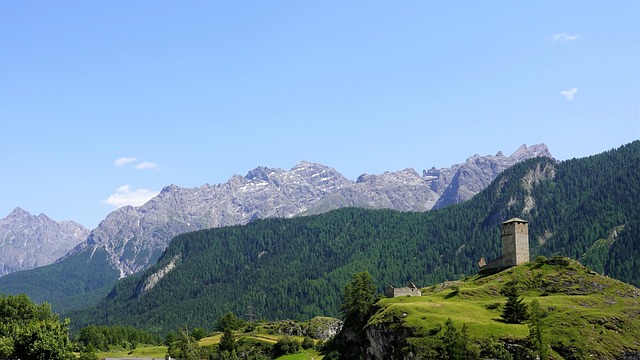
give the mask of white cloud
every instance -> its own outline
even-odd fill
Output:
[[[129,205],[132,206],[141,206],[152,198],[159,194],[159,191],[141,188],[135,190],[131,189],[130,185],[126,184],[126,185],[121,186],[103,202],[112,206],[118,208]]]
[[[557,33],[551,36],[551,42],[566,42],[575,41],[581,36],[578,34],[573,35],[566,33]]]
[[[574,99],[574,96],[578,89],[577,87],[574,87],[568,90],[562,91],[561,90],[560,94],[570,101]]]
[[[156,163],[152,162],[146,162],[147,161],[139,163],[135,167],[135,169],[143,170],[144,169],[158,169],[159,167]]]
[[[129,163],[136,162],[138,159],[134,157],[121,157],[123,158],[119,158],[114,161],[114,165],[120,167],[125,165]]]

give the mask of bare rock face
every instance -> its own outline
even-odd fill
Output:
[[[78,246],[70,255],[83,251],[95,252],[96,248],[103,248],[110,256],[110,262],[119,269],[122,277],[126,276],[146,268],[156,261],[174,236],[187,232],[208,228],[245,224],[255,219],[273,217],[290,217],[303,213],[308,207],[331,192],[352,183],[332,168],[308,162],[301,162],[289,171],[259,167],[251,171],[244,177],[236,175],[223,184],[213,185],[206,184],[196,188],[188,189],[172,185],[164,188],[159,195],[140,207],[123,207],[109,214],[89,236],[86,242]]]
[[[358,177],[356,182],[340,188],[318,201],[308,210],[306,214],[321,213],[333,209],[344,207],[355,207],[376,209],[381,208],[387,208],[402,211],[426,211],[431,209],[439,197],[430,187],[428,183],[413,169],[408,168],[400,171],[392,172],[386,172],[380,175],[364,174]]]
[[[455,165],[448,169],[433,169],[423,172],[423,177],[431,182],[432,189],[441,195],[434,206],[434,210],[448,205],[460,203],[466,201],[486,187],[493,181],[498,174],[519,162],[532,158],[542,156],[552,158],[552,156],[545,144],[540,144],[529,147],[523,145],[511,155],[507,157],[500,152],[493,156],[488,155],[484,156],[475,155],[467,159],[464,164]]]
[[[43,214],[35,216],[20,208],[16,208],[6,217],[0,220],[0,276],[17,271],[30,269],[50,264],[65,254],[74,247],[86,239],[89,231],[81,225],[71,221],[56,222]]]
[[[319,213],[343,207],[386,208],[404,211],[423,211],[466,200],[487,186],[499,172],[521,160],[536,156],[550,156],[546,146],[538,145],[528,148],[524,146],[507,158],[499,152],[496,156],[476,156],[469,158],[465,164],[455,165],[448,169],[424,171],[421,177],[413,168],[379,175],[363,174],[354,182],[345,178],[333,168],[305,161],[301,162],[288,171],[263,167],[259,167],[248,172],[246,176],[235,175],[226,182],[216,185],[206,184],[196,188],[183,188],[173,185],[164,188],[159,195],[140,207],[123,207],[112,212],[90,234],[85,242],[77,246],[70,255],[85,251],[95,253],[97,249],[104,249],[110,256],[109,260],[123,277],[147,268],[157,260],[172,238],[183,233],[208,228],[245,224],[256,219],[274,217],[287,217]]]

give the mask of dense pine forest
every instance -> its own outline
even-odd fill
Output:
[[[502,173],[487,189],[465,203],[426,213],[405,213],[387,210],[342,209],[319,215],[289,219],[258,220],[248,225],[207,230],[181,235],[174,239],[157,264],[143,274],[121,280],[96,307],[68,314],[77,328],[87,324],[110,324],[133,325],[160,333],[182,325],[210,328],[221,314],[231,311],[249,319],[308,319],[317,315],[338,316],[342,290],[352,274],[367,270],[380,290],[388,284],[405,285],[410,281],[423,286],[476,274],[478,258],[492,259],[500,255],[500,223],[512,217],[519,217],[529,221],[531,256],[561,254],[577,259],[597,271],[635,285],[640,285],[638,252],[640,248],[640,212],[636,204],[640,196],[640,140],[620,148],[586,158],[570,160],[558,163],[548,158],[536,158],[519,164]]]

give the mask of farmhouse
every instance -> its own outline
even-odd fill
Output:
[[[385,291],[384,295],[387,297],[411,296],[421,296],[421,292],[419,288],[412,282],[410,282],[408,287],[395,288],[391,285],[388,285]]]

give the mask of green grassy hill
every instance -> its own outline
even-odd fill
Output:
[[[640,353],[640,289],[624,283],[595,273],[577,262],[564,258],[546,262],[533,262],[491,275],[477,275],[463,280],[443,283],[422,289],[423,296],[390,298],[378,301],[379,311],[369,319],[367,330],[373,334],[387,334],[377,339],[395,345],[387,357],[394,358],[410,352],[423,355],[435,350],[443,336],[445,322],[450,318],[459,329],[465,324],[472,344],[479,352],[483,341],[489,340],[501,345],[518,344],[527,347],[528,324],[508,324],[501,319],[502,308],[507,299],[499,293],[505,283],[516,279],[526,304],[536,299],[547,314],[543,319],[543,340],[548,354],[553,358],[580,358],[609,359],[618,358],[627,353]]]

